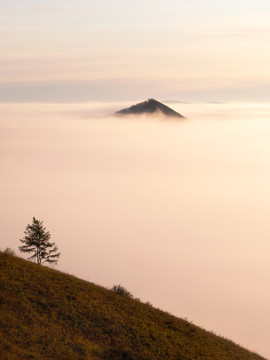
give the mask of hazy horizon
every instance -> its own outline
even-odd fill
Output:
[[[168,105],[189,119],[181,121],[161,121],[157,118],[124,119],[103,117],[130,104],[122,102],[106,104],[0,104],[1,150],[2,248],[11,247],[18,253],[19,241],[27,224],[31,222],[33,216],[43,221],[61,251],[58,269],[107,287],[120,283],[136,296],[178,316],[185,317],[197,324],[229,338],[243,346],[270,358],[268,339],[269,299],[269,231],[268,227],[270,170],[269,156],[270,104],[189,104],[173,103]]]
[[[268,221],[270,210],[270,99],[270,49],[270,0],[185,1],[177,0],[98,0],[46,0],[0,0],[0,129],[2,249],[10,247],[16,250],[25,228],[34,216],[43,221],[62,252],[58,269],[109,287],[119,282],[136,296],[227,337],[270,358],[268,335],[270,312],[269,261],[270,247]],[[117,119],[110,116],[114,111],[154,97],[188,118],[184,122],[161,121],[157,118]]]
[[[0,65],[0,102],[51,102],[130,101],[149,97],[187,101],[242,101],[255,102],[268,101],[270,88],[269,51],[270,28],[269,23],[270,1],[262,0],[215,1],[207,0],[201,3],[194,0],[187,2],[173,0],[165,1],[161,0],[133,1],[116,0],[112,2],[107,0],[91,1],[82,0],[76,3],[72,0],[47,0],[45,4],[39,0],[10,0],[3,3],[0,18],[0,42],[1,46]]]

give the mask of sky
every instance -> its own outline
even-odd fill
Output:
[[[151,97],[164,100],[203,101],[267,101],[270,88],[269,51],[270,29],[269,21],[270,11],[270,2],[265,0],[250,0],[224,1],[215,0],[198,1],[194,0],[188,1],[131,1],[121,0],[79,1],[65,0],[47,1],[31,0],[27,1],[1,0],[0,29],[0,102],[70,102],[140,100]]]
[[[137,297],[226,337],[270,359],[269,335],[270,301],[269,278],[270,149],[269,145],[270,89],[270,2],[265,0],[190,1],[58,0],[0,0],[0,150],[1,172],[0,184],[1,250],[11,246],[18,254],[19,240],[33,216],[43,221],[61,251],[58,269],[109,288],[120,283]],[[145,118],[120,120],[107,115],[147,98],[157,98],[185,116],[188,120],[178,123]]]

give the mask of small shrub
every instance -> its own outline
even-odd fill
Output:
[[[4,253],[10,255],[15,256],[15,251],[8,247],[4,250]]]
[[[133,298],[133,295],[126,289],[121,285],[114,285],[111,290],[120,295],[127,296],[125,297]]]

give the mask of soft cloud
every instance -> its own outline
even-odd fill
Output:
[[[127,104],[119,103],[69,104],[0,104],[0,123],[2,248],[9,247],[16,249],[25,227],[34,216],[42,219],[62,252],[59,268],[108,287],[120,282],[137,296],[177,315],[185,316],[208,329],[213,330],[263,354],[269,355],[268,333],[269,303],[269,203],[270,165],[269,160],[270,104],[169,104],[176,110],[186,116],[189,120],[178,122],[165,122],[157,120],[99,117],[122,108]]]
[[[0,103],[28,102],[61,103],[80,103],[88,101],[130,101],[133,99],[142,100],[146,98],[173,99],[190,102],[195,101],[223,102],[226,101],[250,101],[267,102],[270,84],[263,79],[251,81],[246,81],[239,79],[226,79],[222,85],[217,78],[205,77],[205,80],[194,78],[176,79],[172,79],[167,82],[163,80],[135,78],[116,78],[88,80],[79,81],[73,80],[31,81],[25,81],[17,82],[9,81],[0,83]]]

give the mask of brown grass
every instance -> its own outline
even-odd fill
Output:
[[[122,359],[131,360],[163,360],[167,359],[184,360],[263,360],[260,356],[242,348],[234,343],[160,310],[154,308],[150,305],[74,277],[30,262],[8,254],[0,253],[0,360],[22,360],[26,359],[45,360],[80,360],[89,359],[96,360],[107,359],[118,360]]]

